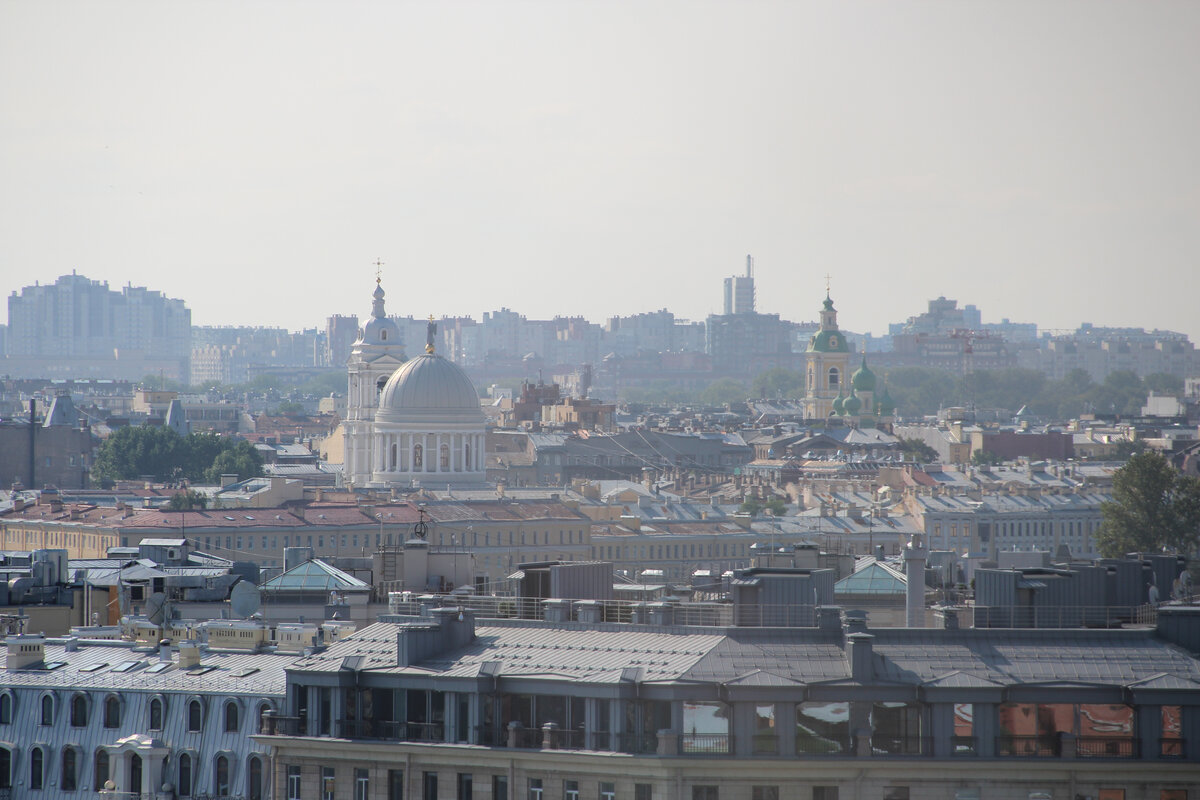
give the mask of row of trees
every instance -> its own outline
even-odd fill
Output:
[[[237,474],[241,480],[262,475],[262,456],[246,441],[235,441],[210,433],[197,433],[181,436],[172,428],[152,426],[129,426],[118,430],[101,443],[92,471],[93,479],[101,485],[110,485],[114,480],[148,477],[165,482],[190,482],[216,484],[223,474]]]

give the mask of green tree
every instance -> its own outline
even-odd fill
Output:
[[[936,462],[939,457],[937,451],[932,447],[920,439],[913,438],[899,437],[899,445],[901,452],[919,463],[929,463]]]
[[[99,481],[140,478],[146,476],[161,481],[170,480],[177,468],[183,466],[186,460],[185,440],[170,428],[158,426],[128,426],[118,430],[100,444],[92,472],[93,477]]]
[[[971,458],[971,463],[975,466],[994,466],[1002,463],[1003,459],[998,455],[991,451],[982,449],[974,452]]]
[[[1200,479],[1178,473],[1161,454],[1150,451],[1134,455],[1114,474],[1113,499],[1100,505],[1103,521],[1096,535],[1098,549],[1104,557],[1118,557],[1131,552],[1157,552],[1166,547],[1188,555],[1194,552],[1200,540]]]
[[[1172,395],[1178,397],[1182,396],[1184,385],[1183,379],[1177,375],[1159,372],[1146,375],[1143,381],[1146,391],[1152,391],[1159,395]]]
[[[241,441],[235,445],[222,451],[215,459],[210,468],[204,473],[204,479],[207,483],[216,484],[220,482],[222,474],[237,474],[239,481],[262,475],[262,457],[249,442]]]
[[[731,405],[745,401],[747,394],[746,387],[740,382],[731,378],[722,378],[709,385],[700,395],[700,399],[704,404],[714,406]]]
[[[777,496],[772,496],[764,502],[752,497],[745,500],[739,507],[739,512],[756,515],[765,510],[770,512],[775,516],[785,516],[787,509],[787,505],[785,500]]]
[[[293,401],[285,401],[280,403],[273,413],[279,415],[302,415],[304,412],[304,407],[301,403]]]
[[[960,404],[962,400],[957,378],[948,371],[923,367],[898,367],[886,372],[886,383],[888,391],[897,407],[897,413],[908,418],[934,413],[943,406]]]
[[[762,398],[777,398],[794,397],[798,395],[804,384],[804,379],[801,373],[783,368],[774,368],[761,373],[754,378],[752,385],[754,396]]]
[[[184,477],[190,482],[202,482],[206,471],[222,451],[234,445],[230,440],[212,433],[192,433],[185,437],[186,459],[182,464]]]
[[[166,507],[169,511],[181,511],[207,508],[208,501],[208,497],[202,493],[189,489],[181,492],[178,492],[171,497]]]

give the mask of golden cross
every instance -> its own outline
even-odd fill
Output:
[[[377,258],[376,262],[373,263],[376,267],[376,276],[377,284],[381,282],[381,268],[384,263],[381,259]]]
[[[830,291],[830,287],[831,275],[827,273],[825,277],[826,278],[826,282],[827,296]]]

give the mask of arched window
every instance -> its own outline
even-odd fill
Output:
[[[214,784],[217,796],[228,796],[230,787],[229,772],[229,761],[226,756],[222,755],[216,758],[214,768]]]
[[[381,341],[386,341],[387,339],[387,333],[386,329],[380,331],[380,337]]]
[[[423,466],[423,449],[422,445],[418,444],[414,446],[413,453],[413,464],[414,470],[420,470]]]
[[[61,773],[61,783],[63,791],[74,791],[78,789],[77,776],[77,761],[76,750],[71,747],[63,748],[62,754]]]
[[[263,771],[261,759],[256,756],[252,756],[249,760],[248,767],[248,800],[263,800]]]
[[[53,725],[54,711],[54,706],[53,697],[48,694],[42,696],[41,702],[40,725],[47,726]]]
[[[42,748],[35,747],[30,751],[29,782],[31,789],[43,789],[44,764],[44,754]]]
[[[202,725],[202,709],[199,700],[194,699],[189,702],[188,709],[188,732],[197,732],[201,731]]]
[[[450,467],[450,449],[448,444],[442,444],[440,450],[440,469],[444,471],[448,471]]]
[[[225,732],[236,732],[239,728],[239,710],[236,702],[231,701],[226,703],[224,710],[224,728]]]
[[[104,728],[118,728],[120,725],[121,712],[120,701],[116,696],[110,696],[105,700],[104,717]]]
[[[77,694],[72,697],[70,709],[70,723],[72,727],[86,727],[87,723],[87,698],[82,694]]]
[[[94,791],[100,792],[105,788],[104,784],[109,780],[109,757],[106,750],[101,749],[96,751],[94,759],[93,780],[93,785]]]
[[[0,724],[11,724],[12,719],[13,699],[11,693],[5,692],[0,695]]]
[[[189,797],[192,793],[192,758],[189,753],[184,753],[179,756],[178,778],[177,785],[179,797]]]
[[[272,707],[266,703],[261,703],[258,708],[258,732],[261,733],[265,732],[265,713]]]
[[[153,698],[150,704],[149,715],[149,729],[153,731],[162,730],[163,724],[163,701],[159,698]]]
[[[8,749],[0,748],[0,788],[11,788],[11,753]]]
[[[835,388],[839,386],[840,378],[840,373],[837,367],[831,367],[828,372],[828,386],[831,388]]]
[[[385,386],[389,376],[382,376],[377,382],[377,395],[382,392],[382,391]]]

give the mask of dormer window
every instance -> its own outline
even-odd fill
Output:
[[[381,330],[380,333],[380,337],[381,341],[386,341],[387,339],[387,331],[385,330]]]

